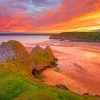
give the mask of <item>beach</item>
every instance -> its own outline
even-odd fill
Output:
[[[54,41],[51,41],[47,42],[41,42],[39,45],[43,47],[47,45],[50,45],[52,47],[55,57],[57,57],[59,59],[58,62],[58,66],[60,70],[60,72],[54,71],[54,69],[48,69],[42,72],[41,77],[42,75],[41,81],[45,84],[49,85],[53,85],[53,86],[61,84],[65,85],[68,89],[74,92],[79,94],[83,94],[87,93],[93,95],[100,95],[100,67],[100,43],[98,43],[92,42],[94,43],[88,42],[72,42],[64,41],[66,42]],[[30,52],[33,46],[38,44],[32,44],[31,43],[32,47],[27,47],[27,50]]]

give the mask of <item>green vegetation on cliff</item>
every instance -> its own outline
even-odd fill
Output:
[[[100,100],[100,98],[95,96],[80,96],[76,94],[66,90],[67,91],[59,89],[58,89],[54,87],[44,85],[41,83],[30,74],[30,69],[27,68],[29,67],[19,62],[4,62],[6,63],[1,63],[0,66],[0,100]]]
[[[54,34],[50,36],[50,39],[57,39],[64,40],[77,41],[95,41],[93,42],[98,41],[100,41],[100,32],[64,32],[60,34]]]

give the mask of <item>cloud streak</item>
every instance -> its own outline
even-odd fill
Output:
[[[100,1],[98,0],[59,0],[0,0],[0,21],[1,19],[0,26],[0,31],[3,32],[47,32],[56,32],[73,31],[90,31],[99,30],[100,28]]]

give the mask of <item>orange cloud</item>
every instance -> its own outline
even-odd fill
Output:
[[[47,32],[45,33],[53,32],[57,32],[72,31],[88,31],[99,30],[100,28],[100,1],[98,0],[73,0],[67,1],[69,0],[64,0],[64,2],[59,6],[52,10],[44,11],[40,12],[37,16],[34,16],[34,14],[30,15],[26,14],[30,11],[22,10],[19,9],[21,8],[13,10],[13,8],[9,14],[9,7],[5,6],[0,6],[0,21],[1,19],[0,26],[0,31],[13,32]],[[7,9],[8,7],[8,11]]]

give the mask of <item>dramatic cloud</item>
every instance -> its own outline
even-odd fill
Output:
[[[3,32],[55,32],[72,31],[91,31],[100,30],[100,1],[98,0],[0,0],[0,31]]]

